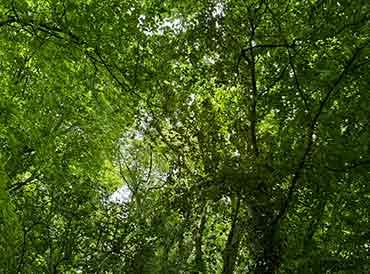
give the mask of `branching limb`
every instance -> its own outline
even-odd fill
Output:
[[[304,151],[295,169],[291,183],[288,189],[287,196],[283,202],[279,213],[273,221],[272,224],[276,227],[285,216],[290,205],[293,199],[294,194],[297,188],[298,182],[302,176],[305,165],[313,146],[313,140],[316,128],[320,117],[324,109],[334,93],[335,93],[340,84],[347,74],[351,68],[355,61],[357,57],[365,46],[363,46],[355,49],[353,54],[351,58],[347,63],[344,68],[342,72],[332,85],[321,102],[317,111],[313,118],[310,126],[308,129],[307,139]]]

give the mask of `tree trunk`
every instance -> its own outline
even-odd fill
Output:
[[[203,206],[203,210],[199,226],[195,240],[195,261],[196,267],[199,273],[206,273],[206,266],[203,259],[203,252],[202,248],[203,242],[203,231],[204,231],[207,220],[207,205]]]
[[[236,205],[234,209],[233,207],[233,211],[232,224],[229,233],[227,242],[224,251],[224,257],[223,274],[232,274],[234,271],[235,266],[238,253],[239,249],[240,239],[240,225],[238,221],[238,217],[240,205],[240,198],[238,197],[234,199],[236,199]]]

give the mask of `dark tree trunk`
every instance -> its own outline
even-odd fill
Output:
[[[235,208],[233,211],[233,215],[232,224],[229,233],[227,242],[224,251],[224,257],[223,274],[232,274],[234,271],[235,266],[238,253],[239,249],[240,239],[240,225],[238,221],[239,210],[240,206],[240,199],[241,198],[237,197],[237,203]]]
[[[206,267],[205,263],[203,259],[203,252],[202,248],[203,242],[203,231],[204,231],[207,220],[207,205],[205,205],[203,209],[203,210],[200,222],[195,241],[195,253],[196,251],[195,262],[196,266],[199,272],[197,273],[206,273]]]

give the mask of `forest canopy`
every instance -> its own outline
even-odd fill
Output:
[[[256,273],[370,273],[370,66],[370,3],[364,0],[124,0],[0,0],[0,273]]]

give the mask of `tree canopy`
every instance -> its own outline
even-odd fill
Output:
[[[370,4],[364,0],[206,0],[125,0],[2,0],[0,7],[0,273],[314,273],[368,273],[370,269],[370,82],[369,69],[370,41]]]

